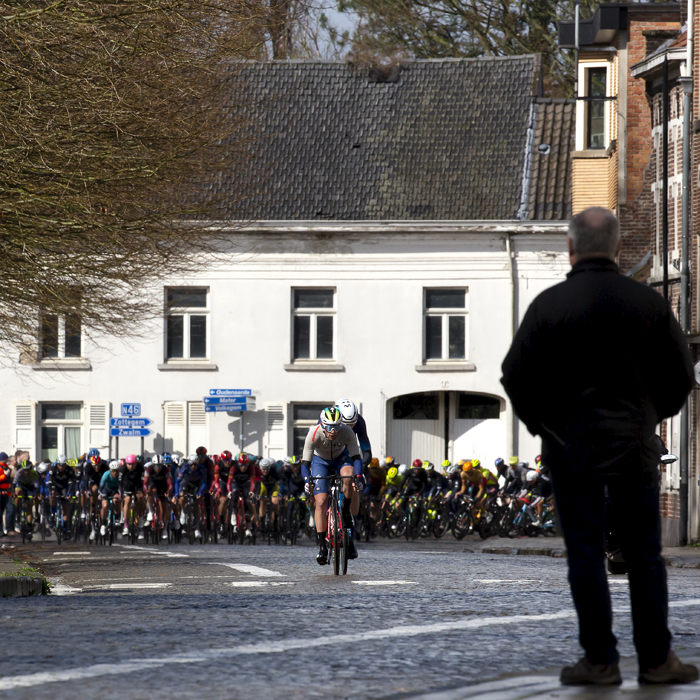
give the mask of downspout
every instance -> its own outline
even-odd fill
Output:
[[[579,32],[580,26],[580,0],[576,0],[575,7],[575,48],[574,93],[574,98],[578,100],[579,94],[578,78],[579,68],[579,40],[580,36]]]
[[[669,108],[668,65],[668,54],[664,58],[663,71],[662,94],[662,117],[663,121],[662,126],[662,255],[663,295],[665,300],[668,301],[668,179],[668,130]]]
[[[511,342],[513,341],[517,328],[517,294],[516,283],[517,283],[513,253],[511,234],[507,233],[505,238],[506,250],[508,260],[511,290],[511,303],[510,307],[511,313]],[[511,403],[510,445],[510,455],[518,455],[518,430],[519,422]]]
[[[691,160],[691,131],[693,103],[693,29],[694,0],[688,0],[687,11],[688,15],[686,68],[685,75],[680,78],[684,95],[683,120],[682,221],[681,307],[680,312],[682,330],[687,334],[690,329],[689,276],[689,245],[691,202],[690,182]],[[681,411],[680,480],[679,501],[680,499],[679,545],[684,546],[688,544],[689,478],[689,400],[687,399]]]

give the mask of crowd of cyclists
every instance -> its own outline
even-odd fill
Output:
[[[397,463],[390,455],[381,461],[372,455],[365,422],[352,401],[344,399],[322,411],[318,424],[309,430],[301,457],[293,456],[278,461],[244,452],[234,455],[227,450],[211,455],[203,445],[187,458],[165,452],[147,457],[133,454],[107,462],[95,448],[76,460],[64,456],[34,464],[27,459],[20,461],[13,483],[17,526],[26,542],[39,533],[43,540],[54,533],[58,542],[67,539],[112,545],[120,535],[133,543],[143,540],[157,544],[182,541],[212,543],[222,539],[229,543],[254,544],[259,541],[294,544],[300,536],[316,537],[319,565],[328,563],[326,519],[329,474],[344,475],[340,514],[350,537],[348,558],[357,558],[356,539],[441,537],[450,530],[458,540],[475,531],[480,537],[555,534],[550,473],[539,456],[532,467],[516,457],[497,459],[492,470],[475,458],[443,463],[437,467],[429,460],[415,459],[410,465]]]

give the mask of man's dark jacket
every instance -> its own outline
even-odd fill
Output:
[[[539,434],[545,442],[581,457],[583,452],[600,467],[615,461],[631,449],[652,438],[659,420],[678,413],[695,382],[691,356],[680,327],[663,297],[648,287],[623,276],[614,262],[599,257],[576,263],[563,282],[544,291],[531,303],[502,366],[502,383],[512,402],[516,413],[532,434]]]

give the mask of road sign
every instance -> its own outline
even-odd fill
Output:
[[[119,427],[142,428],[154,423],[150,418],[124,418],[112,417],[110,420],[110,427]]]
[[[147,428],[114,427],[110,427],[110,437],[144,437],[150,435],[151,431]]]
[[[207,404],[204,406],[205,412],[231,412],[245,410],[245,406],[240,406],[225,404]]]
[[[121,415],[125,417],[137,417],[141,415],[141,403],[121,403]]]
[[[215,397],[238,397],[253,396],[253,390],[249,389],[212,389],[209,391],[209,395]]]
[[[222,402],[218,401],[216,397],[205,397],[204,404],[205,412],[231,412],[254,411],[256,410],[256,402],[254,397],[248,397],[247,400],[243,399],[242,401],[232,402],[229,400]]]
[[[244,396],[239,397],[204,397],[203,401],[205,405],[221,404],[234,405],[245,405],[249,398]]]

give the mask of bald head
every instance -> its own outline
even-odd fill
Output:
[[[620,250],[620,241],[619,224],[616,216],[609,210],[602,207],[590,207],[575,215],[570,221],[568,234],[570,255],[573,263],[587,258],[598,257],[603,257],[614,260]]]

